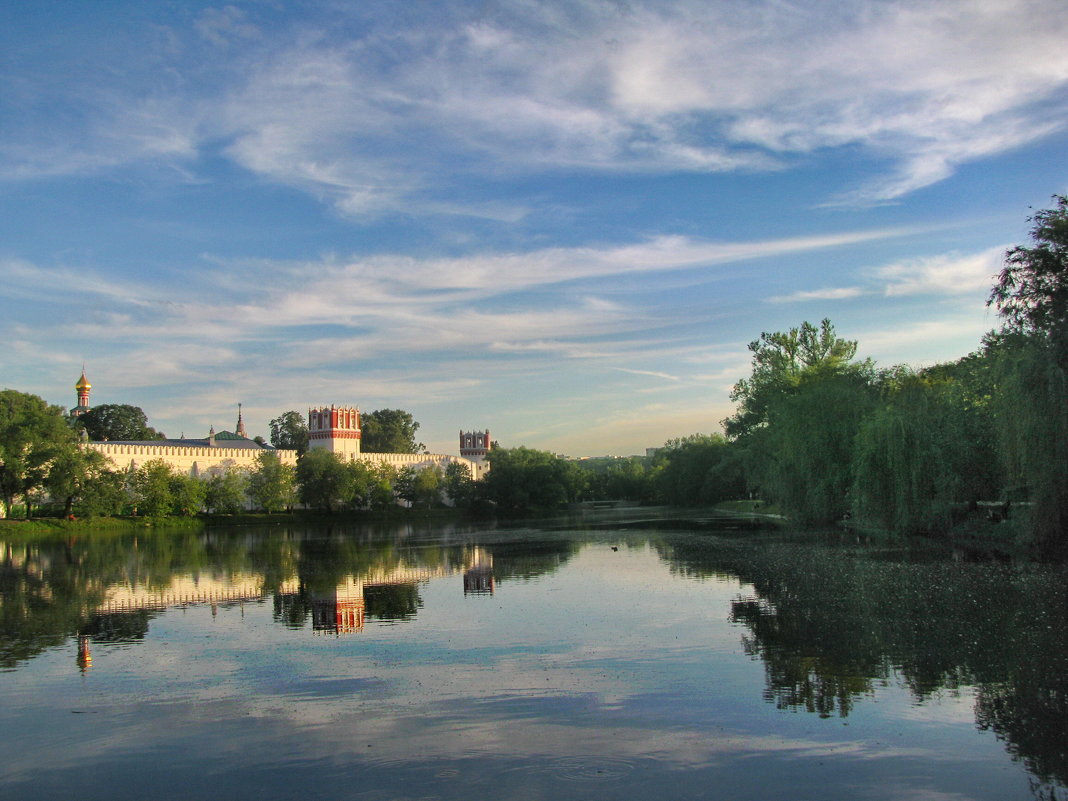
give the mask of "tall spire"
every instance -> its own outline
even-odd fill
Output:
[[[238,437],[247,439],[247,435],[242,416],[242,404],[238,402],[238,418],[235,433]]]

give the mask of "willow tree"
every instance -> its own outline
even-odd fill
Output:
[[[1055,207],[1039,211],[1032,216],[1031,245],[1014,247],[1006,253],[1005,265],[990,295],[989,303],[996,306],[1006,326],[998,360],[1001,383],[1001,412],[997,418],[1007,466],[1013,476],[1025,487],[1030,497],[1030,533],[1032,540],[1041,545],[1068,545],[1068,422],[1065,418],[1068,399],[1068,209],[1068,196],[1054,196]]]
[[[1059,366],[1068,370],[1068,196],[1054,195],[1055,207],[1038,211],[1031,218],[1031,246],[1016,246],[1005,253],[1005,264],[989,297],[988,304],[996,306],[1008,332],[1035,336],[1048,343]]]
[[[850,510],[851,469],[854,441],[863,419],[875,403],[872,368],[866,363],[813,369],[802,374],[794,391],[769,403],[767,427],[759,436],[760,460],[753,466],[756,482],[764,495],[781,506],[785,513],[802,525],[825,524],[842,518]]]
[[[999,388],[996,405],[996,417],[1002,455],[1008,476],[1007,500],[1026,500],[1028,504],[1018,507],[1014,514],[1026,516],[1025,532],[1032,542],[1043,547],[1065,547],[1068,528],[1068,377],[1048,342],[1038,337],[1017,335],[1002,338],[995,346]]]
[[[873,401],[871,361],[854,362],[858,342],[840,338],[827,318],[818,327],[808,322],[785,332],[765,333],[749,345],[753,367],[751,375],[735,384],[730,398],[738,404],[736,413],[722,422],[728,437],[739,446],[749,486],[782,506],[785,512],[802,524],[819,524],[840,518],[848,509],[852,444],[861,418]]]
[[[898,533],[943,532],[951,526],[953,505],[962,494],[965,472],[972,453],[964,429],[960,406],[954,403],[950,382],[913,375],[906,375],[894,381],[886,398],[862,422],[857,433],[853,463],[852,502],[856,517]]]

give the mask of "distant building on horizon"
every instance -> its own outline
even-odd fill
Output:
[[[169,439],[150,441],[115,441],[87,442],[86,446],[105,455],[116,470],[136,470],[147,461],[161,459],[180,472],[199,477],[220,473],[232,468],[249,469],[256,467],[261,453],[269,452],[277,456],[283,464],[295,465],[298,457],[296,450],[280,449],[248,438],[243,420],[241,404],[238,404],[237,430],[216,433],[213,425],[207,437],[202,439]],[[310,407],[308,413],[309,449],[325,449],[349,461],[359,460],[372,464],[388,463],[398,467],[421,469],[434,466],[443,469],[450,463],[460,463],[466,466],[472,478],[481,478],[490,467],[482,458],[424,453],[361,453],[360,411],[356,406]],[[78,406],[70,410],[70,416],[76,417],[89,411],[89,382],[83,374],[75,386],[78,394]],[[487,429],[484,440],[487,453],[490,433]]]

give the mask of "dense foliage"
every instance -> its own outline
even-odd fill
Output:
[[[299,456],[308,450],[309,433],[307,423],[303,415],[296,411],[290,410],[269,421],[270,437],[270,444],[278,449],[296,450]]]
[[[425,451],[425,446],[414,438],[420,426],[409,412],[397,409],[380,409],[361,415],[360,423],[361,427],[362,451],[370,453],[421,453]]]
[[[61,408],[47,404],[41,397],[12,390],[2,390],[0,394],[0,515],[6,516],[17,498],[21,498],[29,509],[35,496],[44,491],[51,469],[56,460],[72,459],[77,446],[75,435],[67,423]]]
[[[76,425],[84,429],[89,439],[93,441],[150,441],[165,439],[164,435],[148,425],[147,416],[141,408],[126,404],[103,404],[94,407],[77,418]]]

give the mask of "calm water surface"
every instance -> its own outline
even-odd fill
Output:
[[[513,529],[446,525],[224,530],[0,544],[0,797],[14,799],[468,799],[1044,799],[1068,797],[1068,585],[1064,567],[974,559],[966,554],[873,544],[833,535],[807,544],[787,533],[747,530],[729,522],[644,519],[632,517],[559,521]]]

